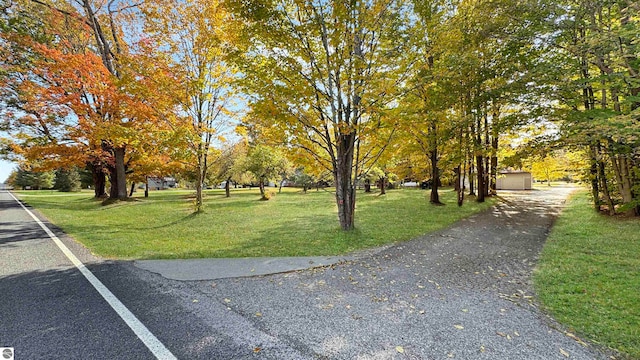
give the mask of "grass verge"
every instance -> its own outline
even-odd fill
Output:
[[[283,193],[275,195],[270,201],[258,201],[260,197],[258,190],[239,189],[233,191],[230,198],[225,198],[222,190],[208,191],[205,202],[205,213],[193,214],[192,191],[152,191],[148,199],[137,197],[136,201],[124,202],[103,206],[88,193],[70,194],[42,191],[16,192],[23,200],[40,211],[52,222],[89,248],[94,253],[105,258],[134,259],[182,258],[334,255],[409,239],[447,226],[465,217],[488,208],[492,201],[481,204],[471,201],[459,208],[455,203],[455,193],[447,189],[441,193],[446,206],[434,206],[428,203],[428,192],[417,190],[392,190],[385,195],[358,193],[356,216],[356,230],[345,233],[339,229],[334,193],[326,191],[313,191],[303,194],[297,189],[283,189]]]
[[[534,278],[537,293],[544,307],[559,321],[569,327],[570,331],[578,333],[594,342],[624,352],[629,358],[640,359],[640,220],[601,216],[593,211],[587,193],[581,192],[572,197],[567,207],[558,219],[544,248]]]

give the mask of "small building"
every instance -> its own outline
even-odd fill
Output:
[[[149,177],[148,180],[148,185],[150,190],[162,190],[170,188],[175,188],[177,185],[175,178],[169,177]]]
[[[498,190],[532,190],[532,175],[530,172],[518,171],[503,171],[498,174],[496,186]]]

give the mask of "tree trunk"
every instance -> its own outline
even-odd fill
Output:
[[[198,177],[196,183],[196,191],[195,208],[195,212],[198,213],[202,212],[204,210],[203,205],[203,180],[202,173],[199,168],[198,171]]]
[[[382,177],[381,179],[380,177],[380,195],[385,195],[386,193],[386,177]]]
[[[472,196],[476,195],[475,188],[475,180],[478,176],[474,177],[473,175],[474,169],[473,158],[472,156],[469,162],[469,169],[468,173],[469,179],[469,187],[470,185],[469,191],[469,195]],[[465,185],[461,184],[463,188],[464,186]]]
[[[112,191],[112,195],[116,194],[116,199],[125,200],[127,197],[126,178],[125,169],[125,147],[119,147],[113,149],[114,156],[115,160],[115,181],[116,187],[115,191]]]
[[[353,184],[352,177],[355,146],[355,133],[340,134],[337,141],[337,152],[336,161],[334,167],[334,177],[336,189],[336,201],[338,208],[338,215],[341,228],[346,231],[354,229],[355,191]]]
[[[265,179],[261,177],[259,180],[259,187],[261,195],[261,199],[264,200],[268,200],[266,196],[265,187],[264,185]]]
[[[364,184],[364,192],[366,193],[370,193],[371,191],[371,183],[370,179],[365,179]]]
[[[130,197],[132,197],[135,190],[135,182],[133,182],[130,189],[129,196]]]
[[[481,152],[482,144],[482,125],[481,118],[478,114],[476,117],[475,138],[475,142],[474,151],[476,162],[476,168],[477,190],[477,197],[476,201],[481,203],[485,201],[484,167],[482,151]]]
[[[476,157],[477,167],[476,165],[477,173],[477,197],[476,201],[481,203],[485,201],[484,176],[483,156],[479,155]]]
[[[595,154],[595,147],[593,144],[590,148],[590,176],[591,190],[594,203],[594,208],[596,212],[600,211],[600,203],[598,171],[597,158]]]
[[[489,197],[490,193],[489,179],[490,167],[489,157],[483,155],[484,166],[485,166],[483,173],[483,189],[484,197]],[[489,129],[488,114],[485,108],[484,123],[484,148],[486,152],[490,148],[490,142]]]
[[[145,179],[145,188],[144,197],[147,198],[148,198],[149,192],[148,176],[146,176]]]
[[[231,177],[227,178],[225,185],[225,195],[228,199],[230,196],[230,187]]]
[[[104,170],[103,165],[99,162],[94,163],[90,163],[89,167],[91,171],[94,185],[94,198],[102,198],[106,196],[106,175],[103,170]]]
[[[463,175],[462,177],[463,172],[460,166],[459,165],[454,169],[457,198],[457,202],[458,206],[462,206],[463,205],[464,195],[464,186],[463,181],[464,183]]]
[[[491,144],[492,149],[491,152],[491,157],[490,184],[490,188],[492,196],[497,194],[497,177],[498,159],[497,154],[499,142],[498,135],[494,133]]]
[[[600,143],[597,143],[594,148],[594,153],[596,161],[597,177],[596,179],[600,181],[599,188],[603,192],[604,198],[609,208],[609,214],[614,216],[615,212],[615,206],[611,197],[606,176],[604,159],[602,161],[602,149]],[[599,205],[598,208],[599,211]]]
[[[440,180],[440,172],[438,166],[438,154],[437,149],[432,149],[429,155],[430,160],[431,164],[431,178],[432,184],[430,196],[430,203],[439,205],[443,203],[439,200],[439,195],[438,191]]]
[[[620,194],[621,195],[623,204],[631,204],[634,199],[632,191],[632,185],[629,171],[629,167],[627,163],[627,159],[625,155],[614,155],[616,156],[611,156],[611,158]],[[626,211],[628,215],[635,215],[635,208],[632,208]]]

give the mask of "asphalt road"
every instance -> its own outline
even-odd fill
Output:
[[[16,359],[151,359],[156,358],[145,345],[38,225],[7,192],[0,192],[0,347],[14,347]],[[129,262],[110,262],[97,259],[73,241],[47,223],[60,239],[86,266],[148,329],[171,352],[179,359],[246,359],[262,357],[254,351],[257,343],[270,344],[274,352],[267,359],[299,358],[299,354],[292,348],[258,331],[251,331],[252,324],[227,309],[226,305],[219,303],[208,304],[206,317],[202,317],[196,300],[198,296],[183,283],[169,280],[136,268]]]
[[[171,280],[137,267],[131,262],[110,262],[97,259],[54,228],[56,234],[87,267],[168,350],[180,359],[583,359],[607,359],[596,348],[582,344],[539,310],[533,298],[530,275],[551,225],[570,189],[556,189],[552,191],[521,193],[511,196],[490,212],[474,216],[440,232],[373,252],[366,252],[349,261],[327,267],[272,275],[214,280],[184,281]],[[45,233],[7,193],[0,192],[0,346],[15,347],[17,359],[145,359],[154,357],[142,342]]]

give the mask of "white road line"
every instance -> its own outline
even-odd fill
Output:
[[[88,269],[84,265],[48,227],[42,222],[14,196],[10,191],[6,192],[32,217],[57,245],[60,249],[116,312],[134,332],[138,337],[156,357],[157,359],[170,360],[177,359],[146,327],[128,308]]]

